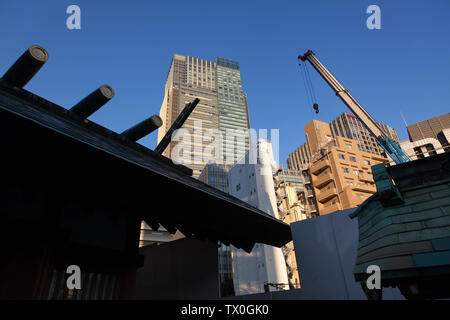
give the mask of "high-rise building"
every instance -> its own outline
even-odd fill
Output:
[[[371,166],[389,161],[388,159],[376,154],[360,151],[357,145],[357,141],[337,136],[321,147],[320,151],[313,156],[309,168],[312,178],[312,184],[314,188],[315,199],[318,205],[318,211],[320,215],[328,214],[336,211],[343,210],[355,207],[359,205],[365,200],[376,192],[376,188],[371,171]]]
[[[308,166],[310,161],[311,156],[310,149],[308,143],[309,142],[306,142],[296,149],[290,154],[289,155],[287,161],[288,167],[289,169],[298,170],[302,170],[303,166]]]
[[[343,113],[332,121],[329,126],[333,137],[339,136],[357,141],[357,145],[359,150],[380,155],[384,155],[384,150],[377,144],[376,137],[371,134],[363,123],[354,115],[347,113]],[[377,122],[377,123],[389,137],[398,143],[399,141],[398,136],[395,130],[389,126],[385,124]]]
[[[233,164],[243,158],[249,149],[249,137],[248,132],[249,126],[249,122],[247,102],[247,97],[243,92],[242,82],[239,63],[223,58],[217,57],[216,62],[216,82],[218,93],[219,119],[219,129],[224,134],[223,145],[223,159],[225,164]]]
[[[434,138],[439,140],[440,133],[445,129],[450,128],[450,112],[442,115],[426,120],[407,126],[408,135],[411,142],[421,140],[427,138]],[[440,143],[449,142],[445,140]]]
[[[374,193],[375,189],[369,167],[374,164],[387,161],[384,156],[384,152],[378,145],[375,138],[356,116],[347,113],[343,113],[329,124],[325,122],[314,120],[305,125],[304,129],[306,138],[306,142],[289,155],[287,162],[290,169],[301,170],[303,176],[307,210],[308,216],[313,216],[318,213],[323,214],[354,207],[362,202],[361,200]],[[398,142],[398,136],[394,129],[382,123],[378,123],[386,134],[392,139]],[[326,156],[329,170],[322,172],[317,169],[318,161],[322,161]],[[353,172],[356,178],[350,179],[348,175],[344,176],[341,172],[348,173]],[[346,166],[345,158],[352,162],[350,167]],[[370,173],[370,178],[366,177],[364,173]],[[367,179],[363,182],[360,178]],[[321,174],[320,180],[317,175]],[[325,178],[327,174],[331,175]]]
[[[228,185],[227,174],[230,167],[229,165],[223,164],[207,163],[198,178],[199,180],[220,190],[224,192],[228,193]]]
[[[183,164],[193,169],[193,176],[197,178],[206,164],[210,159],[205,149],[213,140],[207,130],[213,129],[218,130],[222,133],[221,150],[216,150],[212,156],[224,163],[233,164],[245,155],[249,144],[248,132],[249,124],[246,96],[243,92],[239,63],[218,57],[215,62],[209,61],[195,57],[174,54],[166,81],[164,96],[159,116],[163,119],[163,124],[158,131],[158,142],[162,139],[185,105],[197,98],[201,100],[182,127],[189,131],[192,149],[184,151],[183,158],[188,159],[192,162]],[[177,142],[173,140],[163,154],[169,158],[173,156]]]
[[[221,297],[232,296],[234,294],[232,263],[231,248],[221,243],[218,249],[218,260],[219,276]],[[205,166],[198,179],[203,182],[216,188],[224,192],[229,193],[228,186],[228,180],[227,175],[230,168],[227,164],[218,164],[210,163]]]

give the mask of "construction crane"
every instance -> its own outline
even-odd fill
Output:
[[[397,164],[411,161],[409,157],[404,153],[396,142],[387,135],[379,125],[357,101],[336,79],[317,58],[312,50],[308,50],[304,55],[298,57],[299,60],[304,61],[308,60],[316,70],[332,88],[336,94],[348,107],[359,120],[366,126],[370,133],[371,133],[375,136],[378,143],[392,160]],[[316,114],[318,110],[318,106],[315,106]]]

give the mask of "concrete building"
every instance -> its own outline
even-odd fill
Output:
[[[439,134],[442,130],[450,128],[450,112],[442,115],[407,126],[408,135],[410,141],[416,141],[421,140],[427,138],[434,138],[439,140],[441,134]],[[450,141],[444,140],[440,142],[443,143]]]
[[[305,205],[306,215],[309,217],[315,216],[317,213],[317,204],[315,198],[314,190],[311,181],[312,183],[311,175],[309,169],[309,165],[311,158],[311,153],[308,140],[288,156],[287,162],[289,170],[296,170],[302,173],[303,188],[303,192],[298,196],[303,197],[303,202]]]
[[[436,117],[408,126],[407,127],[409,138],[409,140],[404,140],[399,143],[403,151],[413,160],[422,158],[450,151],[450,113],[448,113],[443,115]]]
[[[298,170],[302,170],[303,166],[308,166],[311,158],[311,155],[310,148],[307,140],[306,142],[296,149],[290,154],[289,155],[287,161],[288,167],[289,169]]]
[[[243,91],[239,65],[237,62],[221,58],[217,58],[215,62],[193,57],[174,54],[166,81],[163,100],[160,111],[160,116],[164,121],[158,132],[158,143],[162,139],[176,118],[188,102],[192,102],[196,98],[201,100],[182,127],[190,133],[192,147],[184,157],[190,159],[192,163],[186,163],[187,167],[194,170],[193,176],[197,178],[208,161],[204,156],[205,147],[210,144],[213,140],[207,130],[215,129],[223,133],[219,144],[223,147],[210,155],[218,162],[233,164],[245,155],[249,145],[248,133],[249,123],[246,97]],[[173,141],[165,150],[164,155],[170,158],[177,142]],[[232,134],[226,134],[228,130],[234,130]]]
[[[275,172],[274,178],[275,193],[277,198],[277,207],[280,220],[290,225],[291,223],[308,218],[306,207],[302,174],[300,171],[281,168]],[[293,243],[291,242],[282,247],[287,269],[289,285],[290,289],[300,288],[300,283],[297,263],[295,255]]]
[[[255,147],[252,147],[246,155],[243,163],[239,163],[230,169],[228,176],[230,194],[265,212],[270,216],[278,220],[277,200],[273,178],[273,174],[278,169],[273,157],[271,143],[260,139]],[[286,265],[282,249],[260,244],[256,244],[249,254],[232,246],[234,282],[235,294],[240,295],[285,289],[289,289]]]
[[[313,157],[309,167],[312,177],[312,183],[318,206],[318,210],[320,215],[328,214],[339,210],[343,210],[356,207],[377,191],[372,177],[371,166],[388,161],[385,157],[374,154],[360,151],[355,140],[343,138],[338,136],[322,147],[319,152]]]
[[[347,113],[343,113],[330,123],[330,127],[333,137],[339,136],[350,139],[353,139],[357,141],[358,149],[365,152],[372,153],[380,155],[384,155],[384,150],[380,147],[376,141],[376,137],[372,135],[360,120],[352,114]],[[385,124],[377,122],[378,124],[389,137],[397,142],[399,142],[398,136],[395,130],[389,126]]]
[[[302,172],[305,190],[304,194],[308,217],[319,213],[320,215],[355,207],[376,191],[369,167],[375,164],[388,161],[371,143],[376,141],[368,133],[367,129],[352,115],[344,113],[330,124],[321,121],[313,120],[306,124],[304,129],[307,142],[290,154],[287,161],[290,169],[299,168]],[[394,130],[388,126],[382,125],[393,139],[398,139]],[[356,140],[345,136],[352,136],[355,134]],[[308,147],[309,151],[304,149]],[[362,150],[372,151],[367,152]]]

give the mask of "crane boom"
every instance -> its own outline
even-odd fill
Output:
[[[396,163],[402,163],[410,161],[409,157],[403,152],[396,142],[387,135],[380,126],[370,115],[357,101],[337,80],[317,58],[311,50],[309,50],[302,56],[297,57],[303,61],[308,60],[311,64],[335,92],[338,97],[344,102],[357,118],[366,126],[370,133],[371,133],[375,136],[378,143],[385,151],[388,156]]]

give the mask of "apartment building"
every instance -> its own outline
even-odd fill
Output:
[[[307,219],[306,205],[304,201],[304,188],[302,175],[301,171],[281,168],[274,174],[274,184],[277,203],[278,215],[279,219],[288,224],[301,220]],[[294,249],[293,242],[289,242],[282,248],[286,264],[288,276],[289,285],[291,289],[298,288],[300,287],[300,282],[297,263]]]
[[[337,136],[326,144],[322,146],[319,152],[313,157],[309,167],[312,178],[312,183],[318,207],[319,214],[323,215],[338,211],[356,207],[376,192],[376,186],[372,175],[371,168],[375,164],[387,162],[386,158],[376,154],[365,152],[359,150],[357,141]]]

